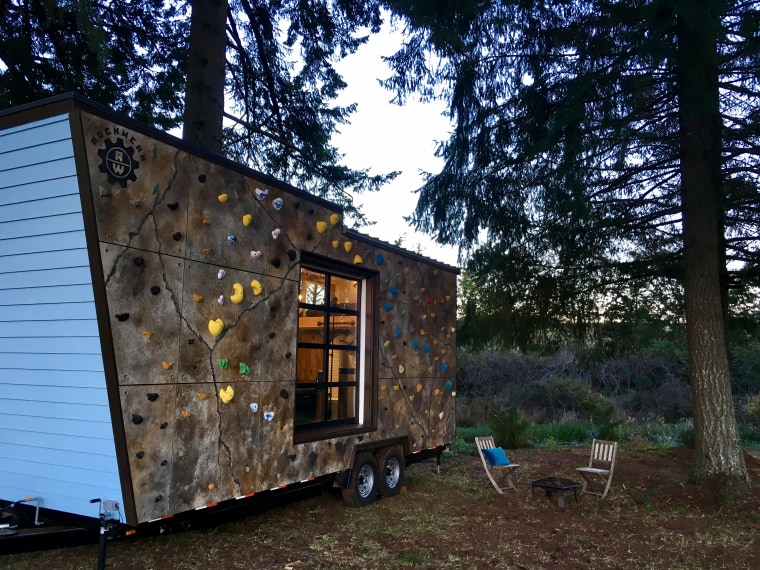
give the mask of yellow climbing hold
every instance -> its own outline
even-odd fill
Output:
[[[210,225],[211,222],[207,219],[203,218],[205,219],[202,219],[202,224],[205,225]]]
[[[234,394],[234,389],[229,384],[226,389],[219,389],[219,395],[222,402],[226,404],[233,400]]]
[[[217,319],[209,321],[208,328],[210,333],[215,337],[220,335],[224,328],[224,324],[221,319],[217,318]]]
[[[330,222],[332,225],[336,225],[340,220],[340,215],[338,214],[334,213],[330,215]]]
[[[422,391],[423,387],[424,386],[420,383],[419,382],[416,386],[416,392],[418,392]]]
[[[450,301],[451,297],[450,295],[446,295],[445,298],[447,302]]]
[[[363,260],[361,256],[357,254],[356,256],[355,254],[354,261],[353,259],[354,264],[362,264],[363,262]]]
[[[316,228],[318,232],[318,233],[322,234],[326,231],[328,226],[326,222],[322,221],[317,221],[316,224]]]
[[[420,336],[425,336],[426,334],[425,330],[421,328],[419,332]]]
[[[186,410],[182,410],[181,413],[182,417],[187,418],[188,418],[192,415],[191,414],[190,412]]]
[[[213,490],[215,489],[215,484],[211,483],[208,486],[208,490],[212,491]]]
[[[145,331],[142,333],[145,338],[150,339],[153,335],[154,333],[150,331]]]
[[[385,386],[381,386],[380,389],[380,391],[386,391],[387,387]]]
[[[205,255],[209,255],[211,253],[212,249],[210,248],[203,248],[202,251]]]
[[[258,295],[262,294],[263,288],[261,284],[258,280],[255,279],[251,281],[251,285],[254,295],[258,296]]]
[[[173,367],[173,363],[165,362],[167,361],[162,361],[162,366],[164,370],[169,370]]]
[[[242,222],[245,227],[247,227],[251,224],[252,220],[252,215],[250,214],[244,214],[242,218]]]
[[[243,300],[244,296],[243,291],[243,286],[239,283],[235,283],[232,285],[233,289],[233,294],[229,297],[231,302],[235,304],[240,304]]]
[[[400,389],[398,385],[394,385],[393,388],[394,391],[399,391]]]
[[[415,396],[414,394],[413,394],[409,396],[409,400],[412,401],[414,400]]]
[[[334,249],[337,249],[339,245],[339,240],[332,240],[331,244]]]
[[[224,193],[219,195],[218,196],[218,200],[220,203],[224,203],[227,202],[228,198],[228,194]]]
[[[346,241],[348,242],[344,242],[343,246],[346,253],[350,252],[352,248],[352,242]]]
[[[404,373],[405,369],[403,365],[399,365],[398,368],[399,373],[402,374]]]
[[[204,297],[196,294],[193,294],[193,298],[194,302],[198,303],[202,302],[203,298]]]

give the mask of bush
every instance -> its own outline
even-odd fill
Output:
[[[495,444],[507,449],[514,449],[530,447],[529,431],[531,424],[529,421],[523,418],[515,407],[512,407],[499,414],[494,414],[489,417],[489,424],[493,431]]]

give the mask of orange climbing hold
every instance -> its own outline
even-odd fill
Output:
[[[164,370],[168,370],[172,369],[173,365],[173,363],[165,362],[167,361],[162,361],[162,366]]]
[[[145,338],[150,339],[153,335],[154,333],[150,331],[145,331],[142,333]]]

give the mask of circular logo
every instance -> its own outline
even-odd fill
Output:
[[[105,148],[98,150],[98,155],[102,161],[99,167],[100,171],[106,173],[111,184],[119,183],[122,188],[126,188],[129,181],[136,181],[135,169],[139,168],[139,164],[134,158],[134,147],[125,148],[123,139],[119,138],[114,142],[109,139],[105,140]]]

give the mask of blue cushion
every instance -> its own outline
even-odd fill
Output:
[[[498,447],[499,448],[487,449],[483,449],[482,451],[486,459],[491,466],[502,466],[510,464],[509,460],[506,454],[502,448]]]

